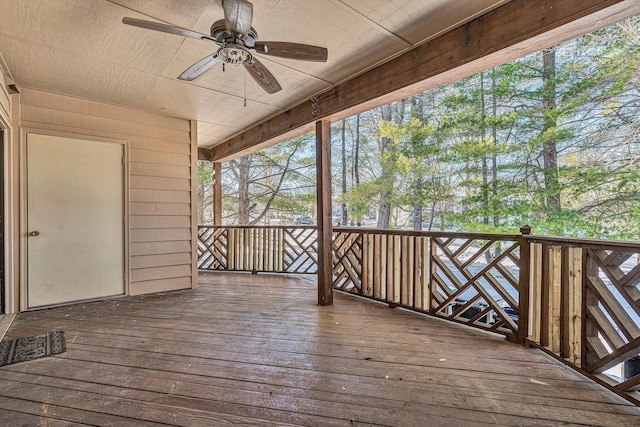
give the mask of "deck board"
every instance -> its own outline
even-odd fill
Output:
[[[12,339],[61,329],[65,331],[68,351],[61,355],[0,368],[0,419],[19,425],[177,425],[194,426],[231,425],[384,426],[463,425],[640,425],[640,410],[539,351],[518,346],[493,335],[337,293],[333,307],[317,306],[315,282],[307,277],[236,274],[202,274],[199,289],[144,296],[120,298],[18,314],[5,339]]]

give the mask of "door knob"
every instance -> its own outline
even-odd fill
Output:
[[[33,231],[29,233],[29,235],[35,237],[40,235],[40,232],[38,231]]]

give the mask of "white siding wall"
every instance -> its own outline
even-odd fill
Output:
[[[65,134],[127,141],[129,157],[128,174],[129,197],[128,214],[129,294],[135,294],[190,288],[197,283],[194,255],[195,220],[194,216],[196,199],[194,192],[193,180],[197,167],[197,152],[194,148],[195,139],[191,121],[72,97],[22,88],[20,96],[20,125],[22,129],[45,131]]]

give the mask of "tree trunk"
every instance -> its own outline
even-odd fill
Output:
[[[212,201],[213,190],[212,179],[213,170],[212,163],[208,161],[198,161],[198,182],[197,205],[197,218],[198,224],[204,224],[208,222],[211,223],[213,210]]]
[[[197,203],[197,224],[204,224],[204,213],[206,208],[205,205],[205,195],[206,187],[205,182],[198,182]],[[198,161],[199,177],[200,173],[204,172],[204,161]]]
[[[498,139],[496,121],[497,113],[496,84],[495,69],[492,69],[492,114],[493,120],[492,126],[493,148],[491,158],[492,184],[491,206],[493,213],[493,225],[497,228],[500,224],[500,219],[498,214],[497,203],[498,197],[497,193],[498,177],[497,158],[498,146],[497,137]]]
[[[343,198],[347,191],[347,185],[346,162],[346,121],[347,120],[343,119],[342,124],[342,130],[341,134],[342,142],[341,150],[342,168],[342,192]],[[343,200],[341,207],[342,209],[341,225],[346,227],[348,219],[348,214],[346,205]]]
[[[492,119],[492,132],[493,144],[491,158],[492,186],[491,199],[491,208],[493,215],[493,226],[498,228],[500,224],[500,220],[498,215],[497,202],[498,198],[497,189],[498,172],[497,165],[497,153],[498,149],[497,136],[497,127],[496,122],[497,112],[496,89],[495,69],[492,69],[491,77],[492,89]],[[501,254],[501,246],[500,242],[496,242],[494,249],[494,256],[497,257]]]
[[[547,218],[554,217],[561,211],[561,204],[557,156],[557,143],[554,130],[552,129],[556,126],[555,119],[556,97],[556,86],[555,82],[556,76],[555,53],[555,47],[543,50],[543,70],[542,74],[543,82],[543,95],[542,99],[543,109],[542,148],[544,184],[545,186],[545,198]],[[553,234],[558,235],[562,233],[561,225],[555,223],[550,230]]]
[[[432,231],[434,221],[435,217],[436,201],[432,201],[430,209],[430,215],[428,229],[427,231]]]
[[[379,212],[377,224],[377,228],[384,229],[388,229],[390,222],[391,205],[390,201],[392,193],[388,186],[380,193]],[[380,108],[382,121],[388,121],[388,122],[392,121],[392,114],[391,105],[385,105]],[[388,166],[386,166],[384,160],[381,164],[382,168],[381,179],[385,184],[392,178],[391,174],[393,173]],[[391,138],[385,137],[380,138],[380,149],[381,155],[388,151],[389,147],[393,142]]]
[[[359,185],[360,181],[359,168],[359,160],[360,138],[360,113],[356,117],[356,131],[354,155],[353,166],[354,178],[354,182],[355,186]],[[357,226],[361,226],[360,220],[358,221]],[[346,223],[342,225],[346,225]]]
[[[238,201],[239,205],[238,224],[241,225],[249,225],[250,212],[251,208],[250,204],[249,185],[249,177],[252,155],[247,155],[238,159]]]
[[[482,191],[481,189],[483,209],[482,221],[484,225],[489,225],[489,207],[488,176],[488,164],[487,153],[483,152],[481,161],[482,167]],[[485,100],[484,72],[480,72],[480,103],[481,115],[480,119],[481,123],[481,144],[486,143],[486,123]]]
[[[359,159],[360,137],[360,113],[356,117],[356,129],[355,146],[355,150],[353,163],[354,177],[354,182],[356,186],[360,183],[359,166]]]
[[[413,196],[414,200],[412,204],[413,230],[418,231],[422,231],[423,215],[422,197],[420,197],[421,189],[424,184],[422,176],[414,176],[411,184],[413,191]],[[411,115],[422,123],[424,123],[424,113],[419,95],[412,97],[412,102],[411,107],[412,111]]]
[[[412,214],[413,218],[413,230],[418,231],[422,231],[423,213],[423,208],[422,203],[414,201],[412,202],[413,212]],[[422,185],[422,180],[418,179],[416,182],[417,185]]]
[[[279,195],[286,176],[289,173],[292,160],[299,147],[297,144],[294,149],[290,151],[284,164],[279,174],[278,181],[275,187],[272,191],[263,207],[261,212],[259,214],[255,215],[253,220],[248,224],[253,225],[258,224],[263,217],[267,216],[274,200]],[[269,166],[269,176],[273,176],[271,172],[271,166]],[[250,206],[251,211],[256,205],[254,204]]]

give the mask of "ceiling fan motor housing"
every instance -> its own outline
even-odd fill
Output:
[[[217,41],[221,43],[241,43],[248,48],[252,48],[258,39],[258,35],[256,30],[252,27],[250,29],[247,35],[243,40],[239,40],[235,39],[233,35],[229,33],[226,29],[225,20],[221,19],[216,21],[211,25],[210,30],[211,37],[212,37]]]

